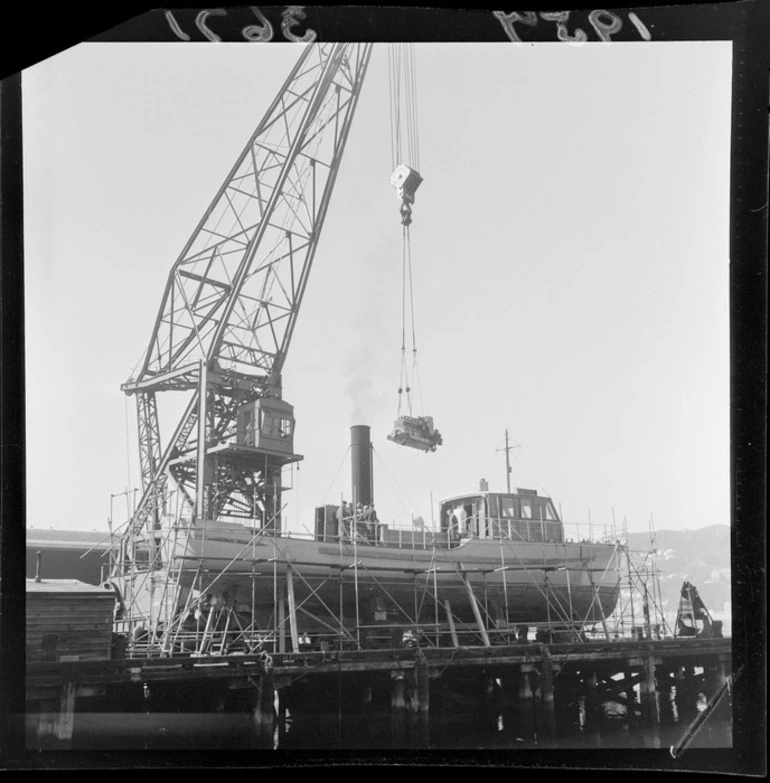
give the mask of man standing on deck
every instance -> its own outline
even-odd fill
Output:
[[[364,510],[364,519],[366,523],[367,535],[368,539],[372,542],[376,542],[376,530],[377,516],[373,504],[369,503]]]
[[[351,506],[352,505],[343,500],[341,506],[337,509],[338,528],[340,537],[345,538],[347,535],[349,527],[349,518],[352,513]]]
[[[460,503],[454,508],[454,515],[457,521],[457,526],[459,535],[462,536],[467,533],[467,521],[468,515],[464,508]]]
[[[451,538],[455,538],[460,534],[457,528],[458,522],[453,510],[450,506],[447,510],[447,522],[446,529],[448,533]]]

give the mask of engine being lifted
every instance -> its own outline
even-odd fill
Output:
[[[398,444],[425,451],[435,451],[437,447],[443,443],[442,434],[434,427],[432,417],[419,417],[401,416],[394,423],[394,429],[387,437],[387,439]]]

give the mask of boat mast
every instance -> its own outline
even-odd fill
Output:
[[[509,495],[511,492],[511,472],[509,455],[510,451],[509,438],[508,430],[506,428],[505,433],[505,446],[506,468],[507,491]]]
[[[498,451],[504,451],[506,459],[506,470],[507,490],[508,494],[511,494],[511,478],[510,455],[510,449],[519,448],[521,444],[518,444],[511,446],[509,442],[509,434],[507,428],[505,431],[505,447],[502,449],[498,449]]]

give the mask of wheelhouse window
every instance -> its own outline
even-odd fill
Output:
[[[515,498],[503,496],[500,498],[501,508],[501,517],[512,519],[516,517],[515,508]]]
[[[532,519],[532,502],[530,498],[520,498],[521,517],[525,519]]]
[[[551,500],[547,498],[539,498],[534,499],[533,514],[532,518],[543,521],[550,521],[554,522],[559,521],[559,518]]]

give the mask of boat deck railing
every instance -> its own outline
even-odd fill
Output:
[[[464,530],[434,531],[421,527],[416,527],[393,525],[380,525],[381,530],[377,540],[382,544],[413,548],[429,548],[433,546],[449,548],[458,546],[465,541],[473,539],[520,543],[572,543],[600,545],[614,544],[616,542],[607,535],[599,537],[584,524],[564,525],[556,521],[550,521],[487,517],[480,519],[471,516],[467,521]]]
[[[479,540],[520,543],[545,543],[595,545],[610,545],[617,542],[605,532],[602,536],[595,535],[598,531],[589,525],[580,523],[566,524],[554,521],[486,517],[481,519],[469,516],[462,530],[455,529],[439,531],[429,529],[424,524],[416,525],[374,522],[351,518],[342,520],[342,524],[323,534],[306,531],[283,530],[278,533],[281,538],[314,541],[321,540],[331,543],[340,542],[365,546],[379,546],[403,549],[448,549],[455,548],[470,540]],[[251,526],[247,520],[241,521],[232,520],[232,530],[248,530]],[[271,531],[255,527],[253,532],[271,536]],[[226,524],[219,529],[228,529]]]
[[[564,526],[559,522],[532,520],[517,520],[505,518],[487,518],[483,520],[469,518],[465,530],[460,533],[457,529],[440,531],[431,530],[423,525],[417,526],[378,523],[374,525],[361,521],[345,520],[341,528],[332,535],[323,536],[326,541],[338,541],[341,535],[343,542],[354,543],[366,546],[383,546],[408,549],[455,548],[470,540],[476,539],[480,540],[521,543],[555,543],[603,545],[615,543],[606,537],[600,539],[587,537],[585,526],[577,525],[572,527]],[[477,535],[474,530],[482,531],[482,535]],[[296,536],[292,533],[283,535]]]
[[[335,535],[325,537],[325,540],[341,540],[346,543],[353,543],[363,546],[379,546],[403,549],[430,549],[434,548],[447,549],[459,546],[463,540],[447,531],[441,532],[428,530],[424,526],[418,527],[398,527],[378,522],[374,524],[360,521],[346,520]]]

